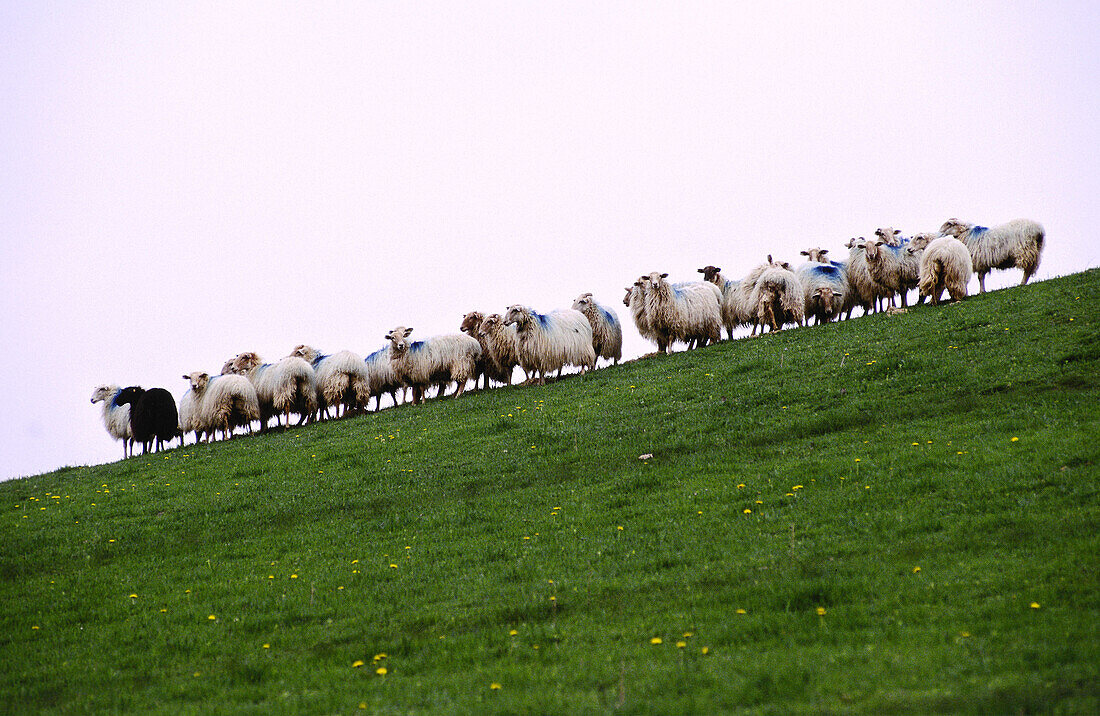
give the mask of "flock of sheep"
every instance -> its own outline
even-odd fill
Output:
[[[218,376],[197,371],[183,376],[190,386],[177,405],[168,390],[97,386],[90,402],[101,402],[103,422],[110,436],[123,442],[125,458],[133,453],[133,443],[142,443],[144,453],[193,432],[196,441],[231,437],[238,428],[251,433],[255,421],[266,431],[273,416],[278,425],[289,425],[291,413],[301,422],[367,411],[371,397],[379,410],[384,393],[396,403],[408,388],[416,405],[433,386],[441,396],[454,383],[457,398],[470,382],[511,384],[515,366],[522,368],[528,382],[544,383],[547,376],[568,366],[594,370],[599,357],[617,363],[622,354],[622,327],[615,312],[585,293],[568,308],[543,314],[517,304],[502,314],[467,313],[458,332],[410,342],[411,328],[400,326],[387,333],[388,345],[364,358],[348,350],[328,355],[302,344],[276,363],[265,363],[253,352],[242,353],[227,361]],[[777,331],[786,326],[849,319],[855,306],[870,314],[895,305],[895,297],[906,307],[908,291],[917,287],[921,303],[927,297],[935,306],[946,289],[953,301],[965,299],[972,271],[978,274],[980,290],[985,292],[984,277],[993,269],[1021,268],[1025,285],[1038,268],[1045,235],[1040,224],[1022,218],[990,229],[951,219],[935,234],[918,234],[909,239],[893,228],[877,229],[874,240],[850,239],[847,261],[830,261],[827,249],[811,248],[801,252],[808,260],[796,269],[771,257],[740,280],[727,280],[716,266],[700,268],[704,281],[669,283],[667,274],[655,272],[641,277],[626,289],[624,300],[639,333],[666,353],[677,341],[691,348],[719,341],[722,326],[730,339],[738,327]]]

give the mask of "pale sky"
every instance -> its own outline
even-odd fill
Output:
[[[737,279],[769,254],[798,264],[802,248],[824,246],[840,259],[846,239],[892,225],[908,234],[935,230],[950,216],[988,226],[1023,216],[1043,223],[1048,237],[1037,280],[1100,266],[1100,2],[842,3],[636,2],[68,2],[0,1],[0,369],[7,385],[0,407],[0,479],[119,459],[122,447],[108,436],[89,395],[97,384],[160,386],[181,397],[185,371],[218,372],[225,359],[248,349],[277,360],[298,344],[368,354],[395,325],[413,326],[415,339],[456,330],[465,311],[501,312],[515,302],[550,311],[589,291],[624,320],[628,358],[648,352],[621,303],[624,288],[643,272],[667,271],[674,280],[696,280],[696,268],[715,263]],[[1018,284],[1020,271],[995,272],[989,288]]]

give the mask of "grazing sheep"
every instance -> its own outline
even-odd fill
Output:
[[[273,364],[264,363],[255,352],[244,352],[232,359],[222,371],[246,376],[255,387],[260,407],[261,431],[266,431],[271,417],[276,417],[277,425],[282,426],[284,415],[286,425],[290,426],[290,413],[299,414],[299,426],[317,412],[317,392],[315,372],[309,363],[297,356],[289,356]]]
[[[369,396],[376,398],[376,410],[381,410],[381,395],[390,394],[394,407],[398,404],[398,397],[399,391],[404,398],[404,386],[393,368],[390,358],[390,349],[388,345],[368,355],[363,361],[367,369]]]
[[[478,331],[479,339],[484,339],[483,343],[485,347],[494,372],[502,377],[505,384],[510,385],[514,369],[519,363],[519,339],[516,325],[506,325],[502,314],[494,313],[485,317]],[[525,371],[525,380],[530,378]]]
[[[175,401],[170,392],[162,388],[154,388],[146,390],[138,386],[131,386],[121,390],[115,399],[119,405],[130,404],[130,424],[134,442],[140,442],[143,447],[143,455],[152,451],[160,451],[168,442],[177,437],[183,438],[179,428],[179,420]]]
[[[117,398],[121,390],[118,385],[100,385],[95,388],[91,397],[91,403],[103,402],[102,417],[105,429],[113,439],[122,441],[124,450],[124,459],[132,455],[133,440],[130,424],[130,404],[118,404]]]
[[[906,308],[908,291],[917,287],[919,268],[919,253],[927,244],[928,234],[921,234],[914,242],[907,239],[905,246],[891,244],[884,238],[866,242],[865,247],[865,254],[868,270],[873,280],[885,290],[890,307],[895,306],[894,294],[900,294],[901,306]]]
[[[188,420],[183,417],[183,399],[181,399],[180,424],[182,429],[195,431],[197,440],[200,432],[213,441],[219,429],[224,439],[228,439],[236,427],[243,427],[251,434],[253,421],[260,419],[260,406],[257,392],[251,381],[243,375],[229,374],[210,376],[204,372],[193,372],[182,377],[190,383],[190,389],[184,397],[190,396],[192,407]]]
[[[690,282],[671,284],[666,281],[668,274],[653,272],[646,277],[645,288],[646,312],[655,335],[659,352],[668,352],[676,341],[682,341],[690,346],[717,342],[720,338],[722,291],[710,282]]]
[[[580,366],[583,373],[594,366],[596,359],[591,325],[583,314],[572,309],[558,309],[544,315],[522,305],[512,305],[504,316],[505,325],[515,324],[518,338],[518,352],[519,364],[529,376],[540,384],[545,384],[547,374],[555,370],[560,379],[562,368],[566,365]]]
[[[440,397],[450,382],[457,382],[456,399],[463,393],[470,379],[475,377],[481,350],[480,342],[465,334],[446,334],[411,343],[407,340],[413,329],[400,326],[388,333],[385,338],[390,341],[390,361],[395,372],[401,381],[412,388],[412,401],[414,405],[423,402],[425,390],[432,385],[438,385]]]
[[[803,287],[805,317],[807,322],[813,317],[816,325],[838,318],[844,305],[845,296],[850,291],[843,266],[830,262],[823,262],[817,259],[808,261],[799,267],[797,271],[798,278]]]
[[[572,305],[573,310],[579,311],[586,317],[592,327],[593,339],[593,345],[597,360],[602,357],[617,364],[622,355],[622,328],[618,318],[614,311],[600,304],[594,300],[592,293],[584,293],[579,296]]]
[[[973,271],[978,274],[980,293],[985,293],[984,278],[993,269],[1020,268],[1023,272],[1023,278],[1020,285],[1025,285],[1038,268],[1045,239],[1044,229],[1039,223],[1026,219],[1018,219],[990,228],[974,225],[952,218],[945,222],[940,229],[940,236],[952,236],[965,244],[972,258]]]
[[[363,357],[347,349],[330,355],[324,355],[308,345],[300,344],[291,352],[290,356],[302,358],[312,366],[316,377],[318,406],[321,417],[328,418],[328,407],[336,407],[337,417],[341,417],[350,411],[357,412],[361,409],[365,409],[370,397],[368,372]]]
[[[929,296],[931,305],[937,305],[945,287],[953,301],[960,301],[967,297],[967,285],[972,272],[972,257],[964,244],[952,237],[941,237],[930,242],[924,250],[920,258],[919,275],[919,290],[921,297]]]
[[[756,306],[756,319],[752,334],[755,335],[756,328],[760,328],[762,333],[765,325],[770,325],[772,332],[777,332],[790,322],[800,326],[804,323],[805,309],[805,300],[803,288],[796,274],[786,264],[767,268],[760,276],[749,303]]]

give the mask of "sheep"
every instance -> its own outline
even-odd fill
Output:
[[[480,378],[484,376],[484,388],[489,389],[491,380],[503,384],[511,384],[511,367],[508,368],[506,374],[504,366],[493,361],[490,349],[488,336],[480,332],[486,316],[480,311],[470,311],[464,317],[459,327],[462,332],[477,340],[481,346],[482,351],[474,378],[474,385],[477,389]]]
[[[805,317],[807,322],[813,317],[816,325],[826,322],[830,322],[839,317],[844,304],[845,297],[850,290],[847,281],[844,267],[833,262],[822,262],[818,260],[811,260],[800,266],[797,271],[798,278],[803,287]]]
[[[718,287],[722,295],[720,311],[723,326],[726,328],[728,340],[733,338],[733,330],[744,323],[736,309],[738,292],[741,282],[725,278],[721,273],[721,268],[711,265],[697,270],[704,275],[704,281],[709,282]]]
[[[868,270],[873,280],[885,289],[890,307],[895,306],[894,294],[900,294],[901,306],[906,308],[908,291],[917,287],[919,268],[919,253],[927,244],[929,235],[921,234],[914,241],[906,240],[906,246],[890,244],[888,238],[880,238],[874,241],[868,241],[865,245],[865,256]],[[877,233],[886,231],[880,228]]]
[[[787,323],[803,324],[805,313],[805,299],[802,286],[796,274],[785,264],[768,267],[759,277],[749,303],[757,308],[753,336],[758,326],[763,334],[764,324],[769,325],[773,332],[779,332]]]
[[[710,282],[697,282],[670,284],[666,280],[668,273],[652,272],[646,279],[645,286],[646,312],[656,337],[659,352],[668,352],[676,341],[682,341],[691,346],[717,342],[720,338],[722,291]]]
[[[503,316],[497,312],[484,317],[478,331],[478,336],[484,347],[493,371],[502,378],[505,384],[511,385],[512,376],[514,369],[519,363],[519,342],[518,331],[515,325],[505,325]],[[525,380],[530,378],[525,372]]]
[[[312,417],[317,411],[317,392],[315,372],[309,363],[297,356],[289,356],[273,364],[264,363],[255,352],[243,352],[228,362],[223,372],[245,375],[255,387],[260,407],[261,431],[267,431],[270,417],[275,417],[278,426],[283,426],[283,416],[289,428],[291,413],[299,413],[299,426]]]
[[[732,283],[728,290],[723,290],[721,311],[723,324],[727,327],[728,334],[732,339],[732,328],[744,326],[755,326],[756,318],[756,306],[751,304],[752,295],[761,276],[767,269],[774,267],[781,267],[790,268],[789,263],[776,261],[768,254],[766,262],[755,267],[743,278],[738,281],[727,281],[716,274],[711,282],[722,287]],[[720,279],[723,283],[717,284]],[[708,273],[704,271],[705,278]]]
[[[143,455],[153,451],[160,451],[166,443],[177,437],[182,438],[175,401],[170,392],[162,388],[143,389],[139,386],[131,386],[121,390],[114,400],[120,405],[130,404],[130,426],[134,442],[142,443]]]
[[[251,381],[243,375],[229,374],[210,376],[204,372],[193,372],[182,377],[190,383],[190,389],[184,397],[191,396],[192,410],[186,428],[182,407],[185,401],[181,399],[180,428],[194,430],[197,442],[199,432],[213,440],[220,429],[224,440],[228,439],[236,427],[243,427],[252,433],[252,422],[260,419],[260,407],[258,395]]]
[[[1023,271],[1023,278],[1020,285],[1025,285],[1038,268],[1045,239],[1044,229],[1039,223],[1026,219],[1018,219],[990,228],[974,225],[951,218],[940,227],[940,236],[951,236],[964,243],[971,255],[973,272],[978,273],[980,292],[985,293],[984,278],[994,268],[1002,270],[1017,267]]]
[[[890,227],[876,229],[875,234],[884,243],[888,246],[895,247],[900,247],[909,242],[908,238],[902,235],[901,231]]]
[[[828,249],[817,247],[802,250],[799,254],[807,257],[807,261],[810,262],[825,264],[829,264],[830,262],[826,255],[828,254]]]
[[[193,389],[189,387],[181,397],[178,403],[177,411],[178,415],[178,424],[181,436],[181,446],[186,444],[186,435],[190,432],[194,432],[196,444],[206,437],[204,431],[198,424],[197,416],[199,408],[199,399]],[[189,375],[184,374],[184,379],[189,379]]]
[[[425,389],[434,384],[440,385],[440,396],[450,382],[457,382],[456,398],[462,395],[469,380],[475,376],[482,349],[477,340],[463,333],[434,336],[424,341],[410,343],[407,339],[414,329],[400,326],[387,333],[386,339],[390,341],[390,359],[392,367],[400,380],[412,388],[412,401],[414,405],[423,402]]]
[[[918,289],[921,297],[930,296],[931,305],[937,305],[944,289],[947,289],[952,300],[959,301],[967,297],[967,286],[972,270],[972,257],[964,244],[952,237],[940,237],[930,242],[924,250],[920,260]]]
[[[874,280],[869,270],[866,253],[866,247],[869,242],[861,237],[850,241],[851,246],[845,272],[847,282],[850,288],[844,304],[845,318],[850,319],[852,311],[856,306],[861,307],[866,315],[880,310],[881,299],[885,297],[887,292],[883,286]]]
[[[130,404],[118,404],[117,398],[121,390],[116,384],[96,386],[91,397],[91,404],[102,402],[102,419],[106,430],[113,439],[122,441],[124,452],[124,459],[131,456],[133,447],[132,433],[130,425]]]
[[[573,303],[572,308],[585,316],[592,327],[593,339],[593,346],[597,361],[600,357],[607,359],[617,365],[622,356],[622,328],[617,315],[613,310],[602,305],[594,300],[592,293],[583,293]]]
[[[646,277],[641,277],[630,286],[625,289],[626,293],[623,300],[624,306],[630,309],[632,318],[638,332],[644,339],[656,341],[656,336],[646,311],[645,290]]]
[[[398,405],[398,392],[404,397],[404,387],[393,367],[390,360],[390,350],[388,345],[368,355],[364,360],[367,371],[368,381],[368,394],[376,399],[376,410],[381,410],[381,397],[383,393],[389,394],[394,405]]]
[[[581,313],[572,309],[558,309],[546,314],[537,313],[533,309],[520,305],[512,305],[504,316],[505,325],[515,324],[517,332],[519,364],[528,375],[540,385],[545,384],[547,374],[555,370],[560,379],[562,368],[566,365],[581,366],[582,374],[595,365],[596,355],[593,345],[593,332],[588,319]]]
[[[324,419],[329,417],[328,408],[335,406],[338,417],[365,407],[369,399],[369,378],[364,358],[348,349],[329,355],[323,355],[317,350],[305,344],[299,344],[289,356],[302,358],[312,366],[316,377],[318,406],[320,414]]]

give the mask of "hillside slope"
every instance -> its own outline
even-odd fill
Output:
[[[339,421],[0,484],[0,699],[11,712],[381,712],[921,712],[1096,711],[1100,657],[1100,480],[1100,269],[895,316],[881,315],[641,360],[547,386],[501,389]]]

